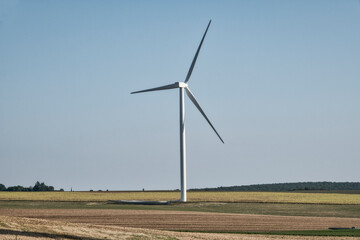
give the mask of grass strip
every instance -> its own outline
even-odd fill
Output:
[[[235,234],[249,234],[270,235],[283,235],[304,236],[324,236],[345,237],[360,237],[360,229],[347,229],[343,230],[312,230],[290,231],[272,231],[260,232],[244,231],[238,232],[216,231],[198,231],[178,230],[174,230],[172,231],[179,232],[192,232],[204,233]]]

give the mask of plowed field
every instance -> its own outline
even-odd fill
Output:
[[[113,226],[107,226],[73,223],[69,223],[54,221],[34,219],[13,217],[8,217],[0,216],[0,239],[3,240],[46,240],[57,239],[68,240],[72,239],[85,240],[101,240],[105,239],[118,240],[176,240],[176,239],[183,240],[273,240],[277,239],[286,240],[321,240],[360,239],[351,237],[311,236],[293,236],[271,235],[262,235],[258,234],[254,235],[246,234],[224,234],[177,232],[136,228],[132,228]]]
[[[207,231],[226,231],[230,232],[243,231],[265,231],[288,230],[324,230],[330,227],[360,227],[360,218],[311,217],[287,216],[253,215],[249,214],[236,214],[216,213],[194,212],[166,211],[136,210],[124,210],[80,209],[0,209],[0,215],[7,216],[34,218],[59,221],[71,223],[86,223],[100,225],[128,227],[169,230],[184,230]]]

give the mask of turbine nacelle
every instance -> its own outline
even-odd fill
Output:
[[[175,86],[177,86],[179,88],[187,88],[188,86],[188,84],[184,82],[175,82]]]

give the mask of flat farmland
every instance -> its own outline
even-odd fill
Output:
[[[166,211],[156,210],[124,210],[102,209],[0,209],[0,215],[4,216],[32,218],[51,220],[74,223],[83,223],[99,225],[129,227],[153,229],[166,230],[207,231],[220,232],[241,232],[246,231],[255,232],[278,231],[311,230],[326,230],[330,227],[345,227],[360,226],[360,218],[316,217],[288,216],[261,215],[249,214],[214,213],[204,212]]]
[[[230,213],[245,214],[270,215],[289,216],[335,217],[352,218],[360,218],[360,205],[319,204],[267,203],[242,203],[208,202],[194,202],[184,204],[180,203],[165,205],[139,205],[117,204],[109,204],[106,202],[66,202],[44,201],[13,201],[0,201],[0,213],[2,209],[99,209],[130,210],[152,210],[171,211],[194,212]]]
[[[113,226],[86,224],[61,222],[38,219],[0,216],[0,239],[5,240],[40,240],[60,239],[65,240],[72,239],[100,240],[104,239],[119,240],[192,240],[273,240],[277,239],[286,240],[320,240],[359,239],[355,237],[338,237],[329,235],[325,236],[307,236],[281,235],[247,234],[208,233],[167,231],[152,229],[136,228],[132,228]]]
[[[342,235],[336,232],[327,230],[329,227],[360,228],[360,194],[326,193],[250,192],[188,192],[189,203],[174,203],[167,205],[135,205],[109,204],[107,200],[177,200],[180,196],[180,192],[0,192],[0,237],[5,236],[11,239],[18,235],[30,240],[37,239],[32,236],[49,236],[67,239],[76,239],[85,232],[94,239],[104,239],[105,235],[101,238],[93,238],[101,232],[108,231],[107,239],[322,239],[342,239],[346,236],[359,240],[360,230],[353,230]],[[305,235],[304,237],[292,236],[279,236],[275,234]],[[164,237],[154,237],[152,230]],[[60,226],[55,235],[50,235],[54,233],[55,226]],[[82,232],[76,232],[77,228],[86,229]],[[42,232],[45,226],[49,226],[47,232]],[[71,231],[62,231],[72,225]],[[167,232],[170,231],[195,231],[191,232]],[[202,231],[209,232],[214,235],[208,235]],[[140,238],[145,234],[147,238]],[[138,237],[137,232],[142,232]],[[259,233],[271,235],[259,235]],[[257,235],[243,234],[250,233]]]
[[[237,202],[260,203],[292,203],[315,204],[330,204],[353,205],[360,205],[360,194],[323,193],[312,193],[266,192],[188,192],[188,202]],[[170,191],[168,192],[0,192],[0,201],[18,201],[23,200],[28,201],[47,201],[70,202],[104,202],[110,200],[142,200],[165,201],[174,201],[180,199],[180,193]]]

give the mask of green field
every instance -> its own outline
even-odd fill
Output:
[[[144,210],[157,210],[180,211],[191,211],[206,212],[229,213],[254,214],[271,215],[294,216],[306,216],[329,217],[343,217],[360,218],[360,205],[337,205],[301,204],[271,203],[228,203],[202,202],[181,204],[159,205],[129,205],[109,204],[105,202],[66,202],[44,201],[0,201],[0,209],[121,209]]]
[[[283,192],[188,192],[188,202],[227,202],[266,203],[290,203],[313,204],[330,204],[353,205],[360,205],[360,194],[323,193],[305,193]],[[0,192],[0,201],[3,200],[42,201],[49,201],[92,202],[105,202],[109,200],[161,200],[172,201],[180,199],[180,192]]]
[[[218,232],[204,231],[204,233],[221,233],[240,234],[246,234],[277,235],[283,235],[304,236],[321,236],[352,237],[360,237],[360,229],[348,229],[344,230],[314,230],[294,231],[279,231],[259,232]],[[192,232],[190,231],[183,231],[186,232]]]

